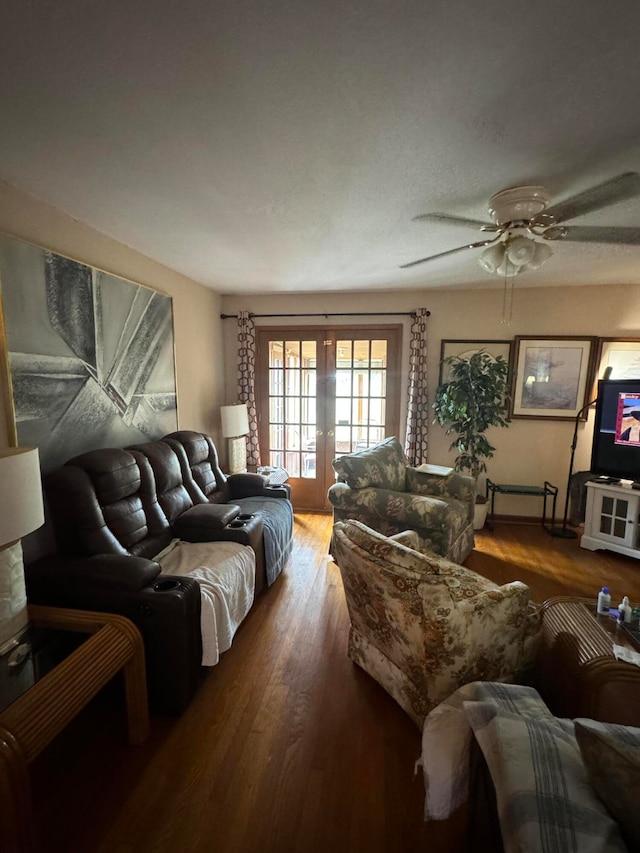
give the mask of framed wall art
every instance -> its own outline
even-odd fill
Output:
[[[42,472],[47,473],[77,454],[101,447],[120,447],[156,439],[177,428],[177,409],[172,302],[171,297],[30,244],[0,235],[0,281],[6,341],[7,376],[15,444],[39,447]]]
[[[592,386],[597,338],[593,337],[550,336],[546,338],[523,336],[516,336],[514,350],[514,382],[510,418],[546,418],[560,420],[574,420],[586,403]]]
[[[441,340],[441,346],[440,363],[439,384],[446,383],[449,379],[450,366],[443,364],[443,360],[450,356],[464,358],[469,357],[481,350],[487,352],[494,360],[499,356],[509,363],[511,359],[512,341],[508,340]]]
[[[619,379],[640,378],[640,338],[599,338],[597,362],[598,368],[596,379],[601,377],[607,367],[612,367],[611,379]]]

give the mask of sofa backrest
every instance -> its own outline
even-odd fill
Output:
[[[362,451],[343,455],[333,460],[332,465],[338,476],[339,480],[346,483],[351,489],[359,489],[368,487],[381,488],[393,491],[405,491],[407,461],[401,445],[397,437],[390,437],[378,444]]]
[[[152,470],[155,483],[155,489],[158,502],[165,516],[171,525],[184,512],[192,507],[194,503],[183,480],[183,473],[180,461],[175,450],[166,442],[161,440],[133,446],[127,449],[135,456],[140,453],[148,462]]]
[[[70,460],[61,468],[45,477],[44,482],[48,510],[52,517],[59,552],[79,556],[90,556],[103,553],[128,554],[150,558],[160,552],[172,540],[169,523],[157,501],[154,477],[149,461],[142,454],[119,449],[100,449],[83,454]]]
[[[226,478],[220,467],[216,448],[211,438],[205,434],[194,431],[183,430],[166,435],[163,440],[173,449],[181,463],[183,480],[185,486],[194,503],[212,502],[217,503],[226,503],[230,497]]]

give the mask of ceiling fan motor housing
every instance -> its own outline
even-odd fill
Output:
[[[488,210],[496,223],[500,225],[517,221],[527,222],[542,212],[550,202],[550,197],[546,189],[540,186],[525,186],[505,189],[495,194],[490,198]]]

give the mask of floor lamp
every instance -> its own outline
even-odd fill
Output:
[[[578,428],[581,416],[592,406],[598,402],[598,396],[580,410],[575,417],[575,421],[571,451],[569,470],[567,482],[563,521],[562,527],[552,527],[548,529],[550,535],[558,538],[573,539],[577,538],[578,534],[567,526],[571,479],[573,473],[574,457],[577,444]],[[606,382],[611,378],[612,366],[608,366],[605,370],[603,375],[602,380]]]
[[[44,524],[44,518],[38,448],[11,448],[0,451],[0,651],[5,651],[16,644],[18,636],[28,624],[21,538]]]
[[[246,403],[233,405],[221,406],[222,436],[228,439],[228,454],[229,474],[246,472],[247,457],[246,448],[246,437],[249,432],[248,414]]]

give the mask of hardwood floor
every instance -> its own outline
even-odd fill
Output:
[[[127,745],[120,703],[104,701],[91,707],[34,763],[32,777],[35,809],[44,853],[177,853],[183,851],[227,853],[279,853],[324,850],[334,853],[400,853],[417,850],[456,851],[459,823],[425,825],[422,820],[423,786],[421,775],[414,776],[414,763],[420,752],[420,731],[380,687],[346,658],[348,619],[339,571],[327,555],[331,516],[298,513],[295,525],[295,550],[281,578],[255,605],[220,664],[209,672],[192,704],[179,719],[153,717],[150,740],[138,748]],[[539,525],[497,523],[495,533],[481,532],[466,565],[500,582],[519,578],[530,585],[537,601],[558,594],[596,595],[602,583],[609,583],[615,604],[623,594],[640,601],[640,563],[619,555],[581,550],[577,541],[551,539]]]

